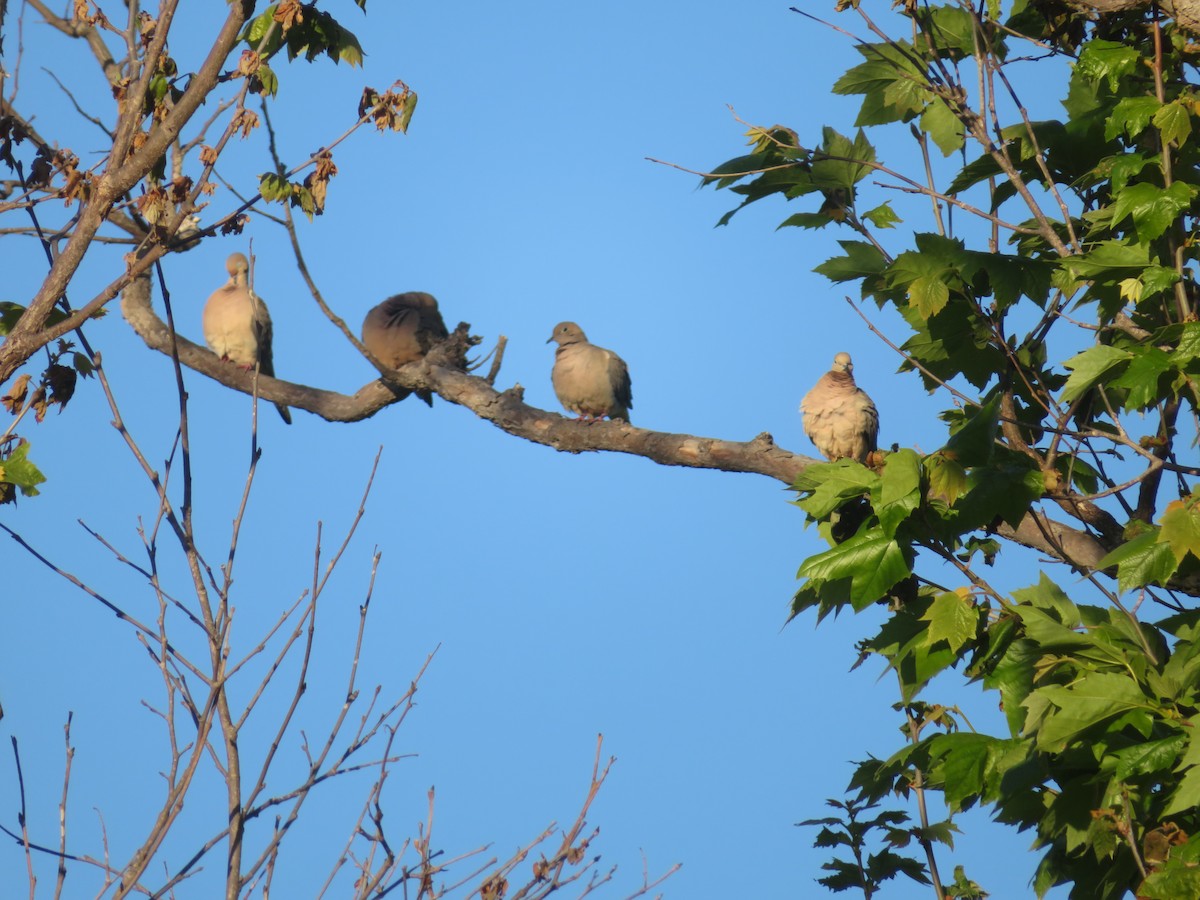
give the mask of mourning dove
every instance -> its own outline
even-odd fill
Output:
[[[632,406],[631,381],[626,363],[614,352],[589,343],[582,329],[574,322],[562,322],[555,326],[549,340],[558,343],[552,374],[552,381],[556,395],[564,407],[581,418],[592,420],[606,416],[615,419],[629,420],[629,410]]]
[[[243,253],[234,253],[227,258],[226,267],[231,279],[209,297],[203,311],[203,330],[206,342],[213,352],[247,369],[253,368],[257,362],[261,374],[274,377],[272,346],[272,325],[266,303],[251,290],[248,283],[249,262]],[[291,415],[287,406],[276,403],[276,407],[286,423],[291,424]]]
[[[447,338],[448,332],[434,297],[427,293],[413,291],[393,296],[372,308],[364,319],[361,332],[362,343],[383,364],[393,368],[421,359],[435,343]],[[427,405],[432,405],[432,394],[426,390],[417,390],[417,394]]]
[[[856,386],[853,376],[853,365],[849,353],[839,352],[834,358],[832,367],[805,396],[800,405],[805,433],[821,453],[830,460],[850,458],[864,464],[869,453],[876,449],[879,421],[875,405],[864,391]]]

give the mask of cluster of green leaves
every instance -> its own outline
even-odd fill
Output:
[[[1184,599],[1200,596],[1200,491],[1193,436],[1200,418],[1200,241],[1200,148],[1194,132],[1200,110],[1200,44],[1183,29],[1142,9],[1088,18],[1066,6],[1017,1],[1012,4],[905,6],[905,39],[890,40],[868,19],[878,42],[857,45],[861,60],[835,83],[834,92],[862,98],[853,139],[827,126],[812,150],[787,126],[750,130],[751,152],[718,166],[705,182],[741,195],[741,206],[776,196],[806,206],[781,226],[849,228],[857,234],[815,270],[837,284],[857,284],[861,298],[895,310],[911,330],[901,349],[927,389],[952,391],[943,446],[926,455],[907,448],[809,466],[795,481],[801,507],[829,546],[803,561],[792,614],[887,607],[886,621],[858,647],[895,670],[909,715],[934,677],[952,670],[1000,697],[1008,729],[995,737],[939,721],[936,735],[914,730],[902,748],[857,770],[854,803],[875,803],[891,792],[940,791],[951,815],[978,803],[989,806],[998,822],[1035,833],[1042,856],[1033,884],[1040,896],[1055,884],[1071,883],[1073,898],[1200,897],[1200,750],[1192,740],[1200,687],[1200,614]],[[1073,600],[1045,574],[1026,589],[1005,592],[990,585],[987,574],[1029,523],[1070,531],[1100,551],[1081,563],[1066,542],[1038,547],[1087,573],[1099,606]],[[907,176],[889,169],[863,129],[905,124],[934,172],[931,149],[972,154],[943,179]],[[901,247],[884,246],[899,220],[888,204],[859,203],[868,177],[927,194],[939,209],[932,229],[900,236]],[[1061,75],[1065,119],[1032,120],[1008,99],[1015,89],[1006,72],[1030,55],[1042,56],[1039,92]],[[958,236],[946,226],[948,204],[977,221]],[[961,871],[943,893],[971,889]],[[1067,527],[1052,523],[1051,512],[1076,520]]]
[[[357,37],[342,25],[330,14],[312,4],[302,4],[294,0],[285,0],[281,3],[272,4],[247,24],[241,36],[251,50],[259,54],[265,62],[283,49],[289,62],[301,56],[310,63],[323,54],[336,63],[345,62],[353,66],[361,66],[364,54]],[[355,0],[356,4],[365,12],[366,0]]]
[[[868,900],[881,889],[883,883],[902,874],[921,884],[930,884],[923,865],[917,860],[896,852],[895,848],[907,846],[913,836],[906,826],[910,817],[902,810],[887,810],[865,817],[878,807],[877,803],[852,798],[846,801],[831,799],[826,801],[828,805],[840,811],[841,815],[801,821],[798,826],[820,826],[814,845],[820,848],[846,847],[853,856],[850,860],[835,858],[821,867],[833,873],[817,880],[834,892],[858,888]],[[884,846],[874,853],[869,852],[868,844],[873,832],[881,832]]]
[[[311,190],[299,182],[291,182],[284,176],[273,173],[265,173],[260,176],[259,193],[264,201],[289,204],[292,208],[299,208],[311,222],[314,215],[322,211],[317,205]]]

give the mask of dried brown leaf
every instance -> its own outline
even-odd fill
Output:
[[[0,400],[9,413],[16,415],[24,405],[27,398],[27,390],[30,379],[30,374],[23,374],[16,379],[6,394]]]
[[[302,24],[304,19],[303,12],[303,7],[299,0],[282,0],[273,15],[273,19],[280,24],[283,32],[285,33],[296,24]]]

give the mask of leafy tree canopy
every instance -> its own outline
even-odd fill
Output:
[[[799,506],[826,538],[829,548],[803,561],[793,615],[887,606],[887,621],[860,646],[896,672],[908,740],[889,757],[861,764],[840,818],[825,821],[819,842],[852,846],[857,861],[837,860],[828,887],[872,892],[896,873],[938,881],[933,843],[950,843],[948,827],[925,816],[924,792],[940,791],[951,814],[981,803],[1006,825],[1033,832],[1041,855],[1036,892],[1068,882],[1073,898],[1200,896],[1200,744],[1195,735],[1200,657],[1200,507],[1197,411],[1200,399],[1200,323],[1197,319],[1197,67],[1200,51],[1194,32],[1151,6],[1113,11],[1019,0],[1014,3],[903,5],[896,18],[878,22],[865,5],[844,1],[835,27],[863,29],[858,61],[832,87],[861,101],[853,135],[805,126],[751,127],[749,151],[706,174],[704,182],[742,196],[740,207],[777,196],[798,208],[780,226],[847,230],[841,249],[816,270],[863,301],[895,310],[909,327],[902,364],[947,399],[945,443],[927,454],[896,446],[869,459],[808,466],[794,482]],[[950,670],[996,694],[1008,721],[1005,734],[977,734],[958,713],[927,700],[931,679]],[[867,824],[887,831],[887,849],[865,861],[863,812],[891,792],[920,795],[922,822],[907,830],[878,815]],[[1035,546],[1061,563],[1021,590],[1004,591],[989,574],[1018,564],[1018,544]],[[919,176],[889,165],[875,147],[875,134],[899,127],[910,133],[925,164]],[[922,230],[905,232],[892,202],[897,192],[928,198]],[[893,850],[916,837],[929,863],[916,870]],[[980,896],[961,872],[937,896]],[[1047,113],[1050,86],[1061,87],[1059,118],[1034,119]]]

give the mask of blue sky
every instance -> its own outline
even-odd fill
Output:
[[[451,855],[488,843],[502,859],[552,821],[571,822],[586,789],[597,732],[618,761],[588,820],[602,829],[594,850],[618,866],[616,897],[637,886],[644,852],[652,875],[681,862],[664,893],[683,898],[819,896],[821,852],[795,821],[825,815],[824,798],[841,797],[854,761],[898,747],[895,686],[874,660],[851,673],[855,640],[871,633],[871,616],[784,625],[799,563],[820,547],[781,485],[761,477],[663,468],[631,456],[562,454],[506,436],[461,407],[404,402],[356,425],[329,424],[300,411],[290,429],[265,408],[259,432],[263,451],[236,563],[234,646],[245,652],[310,583],[317,522],[329,554],[352,519],[377,451],[383,456],[366,513],[323,602],[319,661],[301,712],[311,737],[336,714],[374,548],[382,552],[358,680],[397,695],[436,649],[396,747],[413,755],[392,772],[387,812],[393,833],[415,832],[430,785],[437,786],[436,842]],[[366,67],[280,66],[280,102],[273,113],[285,162],[299,162],[351,123],[364,83],[381,89],[401,77],[421,95],[407,136],[359,133],[337,149],[327,214],[300,229],[310,268],[328,300],[355,328],[370,305],[403,290],[433,292],[450,324],[467,320],[489,349],[501,333],[510,340],[498,385],[522,384],[527,402],[552,410],[550,327],[567,318],[625,358],[632,372],[635,425],[743,441],[765,430],[791,451],[812,454],[795,408],[837,350],[852,352],[859,381],[881,408],[881,442],[932,450],[941,444],[940,406],[861,323],[838,289],[810,271],[851,235],[774,228],[791,210],[777,204],[742,211],[728,228],[712,227],[737,198],[696,188],[696,177],[646,160],[648,156],[703,170],[741,153],[746,123],[792,125],[811,146],[825,123],[851,134],[857,104],[828,88],[857,58],[848,41],[775,3],[446,4],[373,2],[365,19],[349,1],[327,5],[364,43]],[[136,846],[140,812],[157,798],[163,729],[143,705],[162,699],[156,672],[125,626],[8,541],[0,544],[6,587],[0,594],[0,732],[20,740],[33,836],[55,843],[65,715],[74,711],[70,834],[77,851],[100,854],[100,811],[116,859]],[[153,595],[75,523],[81,519],[132,558],[139,554],[138,522],[153,519],[155,499],[115,431],[97,385],[85,382],[68,410],[27,431],[48,482],[41,496],[1,509],[0,518],[63,566],[126,606],[152,618]],[[348,393],[370,380],[373,371],[322,317],[297,274],[283,230],[258,218],[241,238],[216,239],[165,262],[180,332],[199,341],[202,302],[224,279],[223,258],[253,241],[257,287],[273,310],[279,376]],[[212,565],[224,559],[249,457],[250,400],[188,371],[199,535]],[[18,104],[89,163],[103,142],[38,67],[45,64],[111,122],[111,104],[84,49],[50,33],[27,13]],[[129,428],[158,465],[175,435],[175,401],[169,360],[143,346],[115,310],[87,331],[103,356]],[[367,783],[349,778],[315,801],[284,852],[285,896],[307,896],[332,865]],[[941,852],[944,879],[958,863],[996,897],[1025,895],[1036,861],[1028,840],[968,814],[955,853]],[[34,243],[7,236],[4,298],[23,302],[44,275]],[[261,132],[237,146],[218,170],[246,194],[270,165]],[[183,70],[196,65],[217,19],[192,4],[171,47]],[[949,683],[933,685],[927,699],[960,704],[979,728],[1002,728],[994,699]],[[99,248],[72,294],[83,300],[119,271],[121,250]],[[25,884],[20,850],[0,843],[0,894]],[[0,760],[0,817],[11,828],[17,807],[11,757]],[[185,810],[184,836],[208,835],[209,798],[202,794]],[[926,205],[896,199],[907,225],[925,228]],[[910,149],[873,134],[887,162],[911,160]],[[298,735],[282,748],[285,768],[302,764]],[[996,581],[1012,588],[1036,579],[1019,566]],[[898,883],[884,896],[927,897],[927,889]],[[224,188],[212,200],[215,213],[235,203]],[[265,740],[275,705],[247,743]],[[896,320],[871,312],[898,343]],[[206,872],[180,896],[203,896]],[[164,567],[184,587],[177,557]]]

